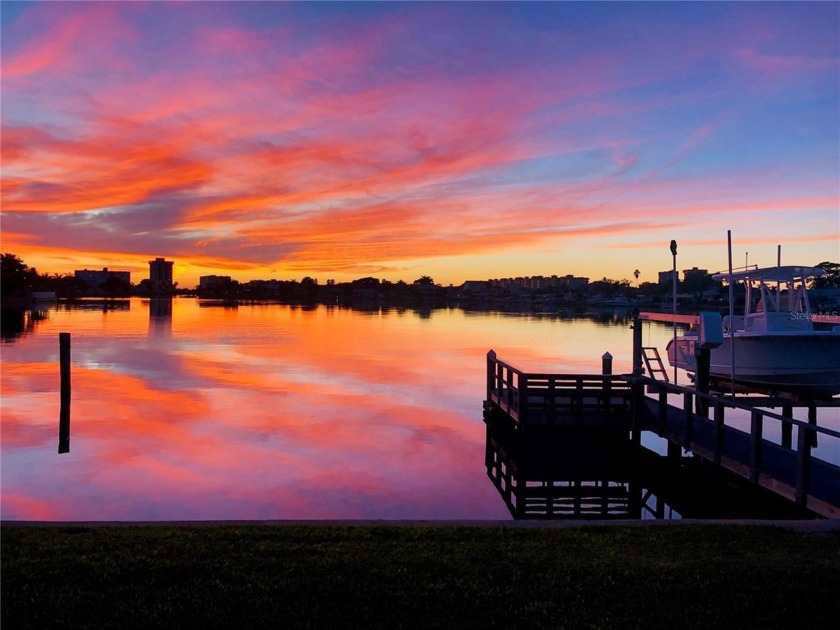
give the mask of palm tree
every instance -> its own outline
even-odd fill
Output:
[[[641,272],[637,269],[633,272],[633,274],[637,282],[637,288],[638,286],[638,280],[640,276]]]

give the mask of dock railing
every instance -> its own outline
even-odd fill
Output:
[[[669,403],[669,395],[680,400],[679,411],[684,417],[680,425],[682,433],[681,439],[682,447],[721,466],[723,459],[729,458],[728,467],[758,485],[773,486],[778,493],[781,481],[789,489],[780,493],[806,507],[812,490],[811,471],[813,464],[825,468],[840,494],[840,467],[812,457],[812,449],[822,439],[840,441],[840,431],[816,424],[816,406],[809,407],[807,422],[792,417],[792,407],[785,407],[781,413],[739,402],[735,399],[699,392],[695,389],[665,382],[644,376],[628,376],[634,387],[638,402],[642,400],[645,389],[656,402],[652,417],[643,418],[644,411],[638,403],[634,404],[633,425],[636,430],[652,427],[660,436],[673,429],[673,422],[669,430],[669,419],[674,417],[674,406]],[[733,430],[748,436],[749,456],[739,463],[732,460],[733,445],[726,442],[733,439]],[[741,410],[749,420],[749,432],[725,425],[726,409]],[[768,425],[775,422],[780,423],[781,442],[777,445],[765,439]],[[698,440],[694,433],[704,425],[713,427],[713,440]],[[768,457],[770,450],[793,452],[795,457]],[[791,443],[794,427],[797,435],[796,446]]]
[[[632,387],[624,376],[608,374],[554,374],[526,372],[505,361],[499,360],[492,349],[487,355],[487,401],[496,406],[521,426],[533,423],[539,423],[540,419],[555,418],[564,412],[580,414],[590,411],[629,410],[632,396]]]

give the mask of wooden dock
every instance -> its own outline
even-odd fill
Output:
[[[631,406],[633,391],[630,384],[624,377],[607,374],[557,374],[529,373],[501,360],[491,350],[487,356],[487,404],[502,411],[521,427],[546,425],[624,427],[632,416]]]
[[[817,425],[817,408],[828,407],[833,414],[840,409],[840,401],[825,401],[809,408],[809,421],[794,420],[787,405],[781,414],[759,406],[757,399],[744,403],[735,398],[717,396],[639,375],[530,373],[503,361],[491,350],[487,356],[487,397],[485,403],[485,418],[500,414],[509,419],[521,436],[535,427],[575,428],[588,432],[599,431],[612,437],[619,434],[638,444],[642,431],[649,431],[669,441],[671,452],[681,453],[683,449],[776,494],[817,515],[828,518],[840,518],[840,466],[812,456],[813,446],[823,440],[833,440],[840,446],[840,431]],[[726,420],[735,408],[749,416],[750,428],[748,432],[727,424]],[[781,443],[772,442],[766,438],[772,423],[780,423]]]

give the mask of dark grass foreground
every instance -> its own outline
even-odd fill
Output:
[[[3,630],[23,628],[464,628],[777,628],[834,628],[840,619],[840,532],[808,533],[757,526],[688,525],[643,527],[607,526],[562,528],[478,527],[474,526],[278,525],[26,526],[3,524],[0,537]]]

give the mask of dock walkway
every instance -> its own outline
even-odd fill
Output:
[[[660,392],[666,392],[670,389],[683,394],[683,405],[679,407],[648,396],[642,396],[643,410],[638,416],[636,429],[648,430],[698,456],[825,517],[840,518],[840,467],[811,455],[812,446],[820,439],[834,439],[840,449],[840,432],[784,416],[765,409],[751,408],[717,396],[701,395],[700,399],[708,402],[712,418],[693,412],[690,398],[697,399],[698,395],[686,392],[686,388],[657,383]],[[796,426],[797,440],[793,447],[772,442],[763,436],[772,421]],[[725,409],[740,408],[750,413],[750,433],[727,424],[724,419]]]
[[[816,424],[816,405],[811,406],[810,423],[795,419],[789,414],[779,414],[751,403],[743,404],[736,399],[721,397],[637,375],[529,373],[499,359],[491,350],[487,357],[487,392],[485,415],[501,413],[512,421],[521,433],[534,426],[578,428],[583,430],[608,429],[612,435],[619,432],[638,443],[641,431],[650,431],[672,444],[773,492],[823,517],[840,519],[840,467],[811,455],[812,448],[820,440],[831,440],[840,447],[840,431]],[[740,409],[750,420],[750,432],[726,424],[726,409]],[[782,423],[782,445],[765,439],[766,427],[775,422]],[[825,401],[833,414],[840,408],[840,401]],[[671,403],[675,397],[683,403],[679,406]],[[795,433],[795,446],[791,437]]]

